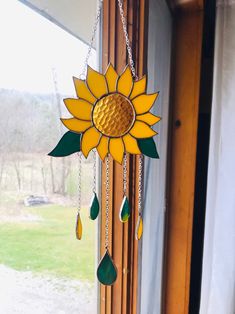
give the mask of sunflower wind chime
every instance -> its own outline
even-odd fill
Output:
[[[103,0],[100,0],[91,40],[82,73],[78,79],[74,77],[74,83],[77,95],[77,99],[69,98],[64,100],[65,105],[73,117],[61,120],[65,127],[69,130],[61,139],[57,145],[48,155],[55,157],[63,157],[78,152],[79,168],[78,199],[78,208],[76,228],[76,236],[79,241],[82,237],[82,224],[80,216],[81,202],[81,154],[87,158],[90,152],[93,151],[93,198],[89,209],[90,213],[90,219],[95,220],[99,213],[100,208],[96,190],[96,150],[100,158],[105,164],[106,169],[105,188],[105,253],[100,262],[97,271],[98,280],[105,285],[112,285],[117,277],[117,270],[109,251],[109,167],[110,155],[116,163],[123,164],[123,198],[119,214],[120,220],[123,224],[128,221],[131,211],[126,193],[127,185],[127,153],[139,155],[138,212],[138,220],[136,226],[136,240],[140,239],[143,231],[142,210],[142,187],[143,155],[154,158],[159,158],[153,138],[157,133],[150,127],[160,121],[160,117],[156,116],[149,112],[158,97],[158,93],[146,94],[146,76],[140,79],[137,78],[132,57],[132,52],[127,31],[126,19],[124,15],[122,0],[117,0],[124,32],[129,60],[129,65],[127,65],[122,74],[119,75],[110,63],[104,75],[94,70],[88,66],[88,60],[90,56],[102,8]],[[86,78],[82,79],[86,74]]]

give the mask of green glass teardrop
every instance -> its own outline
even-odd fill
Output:
[[[99,203],[96,193],[94,193],[93,198],[91,202],[90,209],[90,214],[89,216],[91,220],[95,220],[97,217],[99,213],[99,209],[100,209]]]
[[[127,222],[129,217],[130,217],[130,211],[131,213],[129,203],[127,198],[126,195],[123,199],[122,203],[120,208],[119,217],[122,223],[123,222]]]
[[[116,281],[117,277],[117,269],[110,255],[108,250],[106,250],[106,252],[100,262],[97,271],[97,277],[100,283],[101,283],[104,285],[111,285]]]

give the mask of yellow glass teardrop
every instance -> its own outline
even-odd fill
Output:
[[[78,240],[81,240],[82,236],[82,224],[79,212],[77,215],[76,230],[76,236]]]
[[[137,221],[136,230],[136,240],[140,240],[142,236],[143,232],[143,222],[142,217],[140,214]]]

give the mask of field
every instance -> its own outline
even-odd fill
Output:
[[[8,314],[17,313],[32,314],[49,314],[54,313],[85,314],[96,313],[96,302],[97,298],[95,269],[96,257],[96,223],[88,218],[88,207],[92,194],[92,163],[88,160],[82,160],[82,204],[81,217],[83,225],[83,237],[81,241],[77,240],[75,235],[78,171],[76,154],[64,160],[60,159],[52,160],[44,153],[18,153],[16,154],[0,154],[0,292],[0,313]],[[47,197],[49,203],[45,205],[27,207],[24,203],[25,199],[30,195]]]
[[[50,158],[44,154],[19,154],[17,160],[10,155],[0,155],[1,159],[5,158],[3,170],[1,177],[0,204],[0,263],[16,270],[29,271],[74,279],[94,281],[95,265],[95,222],[89,220],[87,208],[92,194],[92,164],[88,161],[82,163],[83,172],[82,189],[82,201],[83,207],[81,213],[83,225],[83,239],[78,241],[75,235],[77,191],[77,157],[73,156],[66,160],[65,166],[62,159],[53,160],[53,169],[54,173],[52,182]],[[45,205],[26,207],[23,200],[30,195],[43,195],[48,197],[49,204]],[[66,171],[63,175],[63,169],[66,165]],[[64,179],[64,188],[62,184]]]
[[[95,223],[89,220],[87,210],[82,208],[83,234],[83,241],[77,241],[74,230],[76,218],[76,209],[72,207],[53,204],[35,207],[25,207],[21,204],[18,208],[18,214],[5,216],[3,210],[0,211],[2,217],[0,227],[0,264],[4,264],[17,270],[29,270],[38,273],[49,273],[54,275],[76,279],[89,280],[94,280],[95,246]],[[4,199],[9,203],[9,197]]]

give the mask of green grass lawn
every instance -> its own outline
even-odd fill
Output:
[[[43,221],[27,222],[0,223],[0,264],[4,264],[17,270],[29,270],[36,273],[41,273],[76,279],[87,280],[94,280],[95,250],[95,223],[89,220],[87,210],[82,210],[83,234],[83,239],[79,242],[75,236],[75,230],[76,210],[77,209],[53,204],[45,206],[25,208],[26,211],[34,215],[41,217]]]

